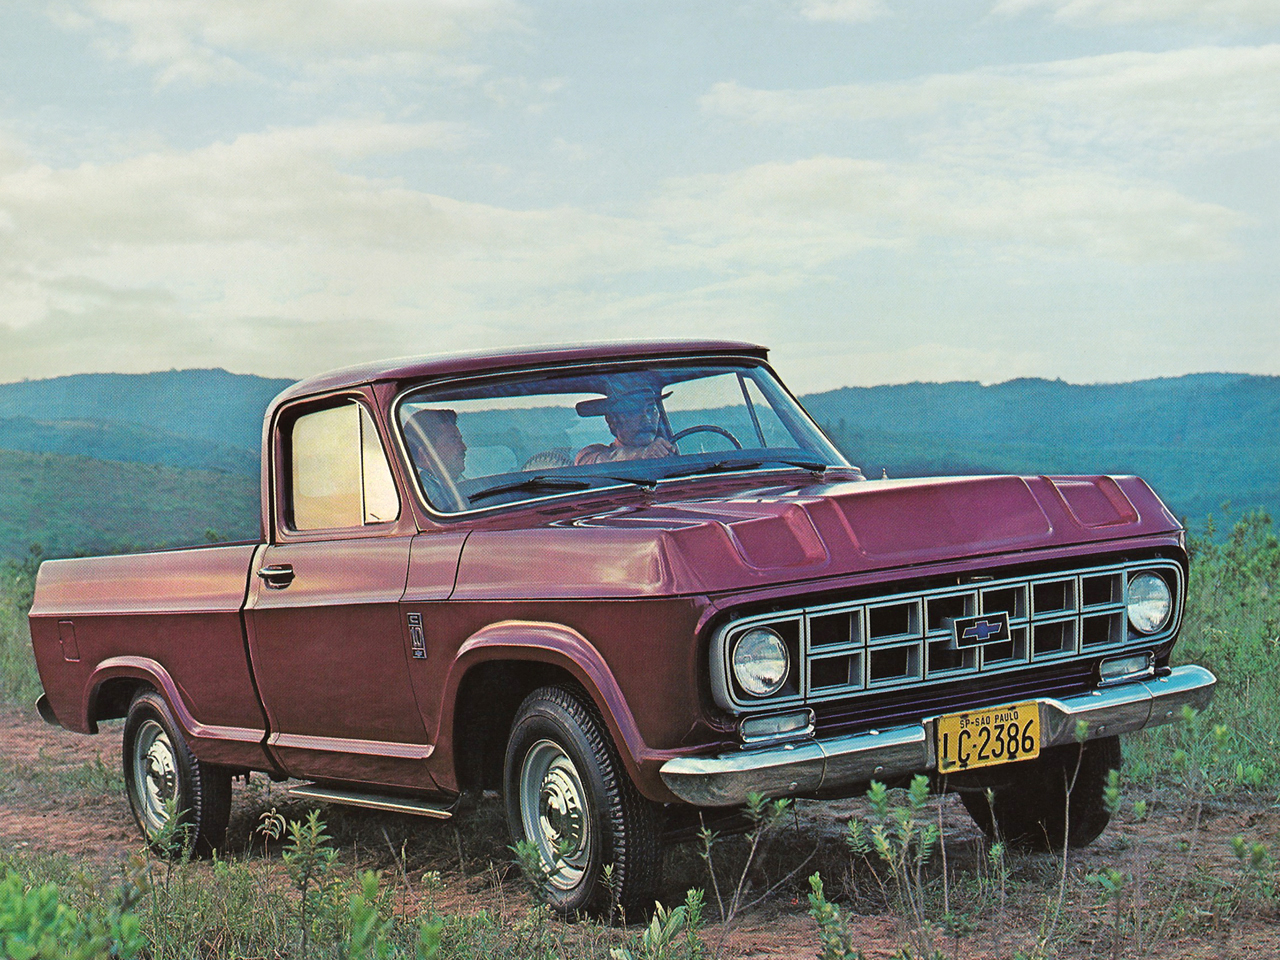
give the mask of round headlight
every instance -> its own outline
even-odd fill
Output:
[[[1128,597],[1128,618],[1134,629],[1143,634],[1151,634],[1163,628],[1169,622],[1173,609],[1173,603],[1170,588],[1163,578],[1153,573],[1146,572],[1135,575],[1129,582]]]
[[[785,683],[790,667],[790,659],[786,645],[776,631],[768,628],[754,628],[744,633],[735,644],[731,658],[733,674],[739,686],[748,694],[755,697],[765,697],[776,693]]]

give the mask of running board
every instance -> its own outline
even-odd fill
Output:
[[[322,787],[312,784],[289,787],[289,794],[295,797],[366,808],[388,812],[394,812],[428,817],[438,819],[450,819],[453,815],[453,808],[405,797],[393,797],[347,791]]]

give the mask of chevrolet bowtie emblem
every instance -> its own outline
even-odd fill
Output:
[[[980,643],[984,643],[991,637],[1000,632],[1003,625],[998,622],[994,623],[985,619],[978,621],[963,631],[962,639],[973,639]]]
[[[1010,640],[1010,634],[1007,613],[1000,612],[986,614],[980,617],[958,618],[952,622],[954,645],[960,648],[970,647]]]

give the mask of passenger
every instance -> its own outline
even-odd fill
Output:
[[[611,444],[591,444],[577,454],[573,464],[578,465],[668,457],[678,455],[678,451],[671,441],[660,435],[661,420],[656,392],[649,390],[636,390],[580,402],[576,410],[582,417],[603,413],[608,427],[615,439]]]
[[[435,506],[452,510],[464,509],[468,499],[458,491],[457,483],[464,472],[467,447],[457,424],[456,410],[441,408],[425,408],[413,412],[404,420],[404,433],[408,448],[428,499]]]

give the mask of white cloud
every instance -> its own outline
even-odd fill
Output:
[[[1157,262],[1206,260],[1227,256],[1241,217],[1219,206],[1193,201],[1158,183],[1091,170],[997,166],[956,157],[890,162],[827,156],[669,181],[648,205],[610,217],[567,205],[525,210],[453,199],[359,171],[386,154],[457,148],[474,136],[465,126],[368,120],[268,130],[190,151],[155,150],[117,161],[60,168],[37,164],[16,142],[4,150],[0,181],[0,375],[19,376],[68,370],[35,368],[40,343],[66,342],[75,368],[152,369],[203,357],[237,368],[280,372],[281,356],[314,369],[371,357],[537,340],[700,333],[777,339],[778,303],[839,271],[868,250],[906,250],[935,259]]]
[[[524,15],[516,0],[245,0],[63,0],[53,8],[56,20],[67,27],[99,31],[104,49],[156,69],[161,83],[181,80],[202,83],[242,78],[253,74],[245,59],[259,58],[332,64],[336,58],[358,65],[362,58],[376,60],[400,53],[431,54],[455,48],[473,35],[519,27]]]
[[[118,368],[172,364],[172,354],[192,350],[192,337],[218,341],[220,358],[265,349],[294,325],[292,355],[320,356],[319,366],[348,362],[353,357],[465,347],[482,341],[469,326],[502,316],[491,342],[511,341],[511,317],[546,309],[562,286],[603,287],[613,278],[677,263],[658,227],[641,221],[598,216],[574,208],[522,211],[460,201],[350,172],[343,165],[373,155],[448,145],[466,134],[446,125],[370,123],[270,131],[189,152],[153,153],[114,163],[55,169],[30,163],[0,175],[0,285],[0,366],[9,374],[41,336],[98,342],[98,325],[116,325],[139,357],[118,362],[119,351],[103,350]],[[358,317],[365,332],[361,337],[332,333]],[[430,340],[410,344],[426,323],[433,326]],[[600,292],[597,302],[617,298]]]
[[[533,82],[524,77],[507,76],[490,79],[480,85],[485,96],[500,107],[523,106],[524,111],[531,114],[542,113],[547,107],[552,97],[564,87],[564,79],[556,78]]]
[[[319,365],[345,362],[353,349],[366,356],[424,349],[406,345],[427,318],[450,318],[430,346],[443,349],[511,339],[513,316],[537,324],[538,339],[581,338],[588,318],[596,335],[625,334],[643,316],[647,332],[675,334],[768,316],[771,301],[869,249],[929,247],[931,256],[1097,259],[1142,263],[1225,257],[1241,217],[1216,205],[1194,202],[1159,184],[1086,171],[1042,170],[1015,175],[957,161],[891,163],[835,157],[756,165],[731,174],[673,179],[652,203],[628,216],[605,216],[570,207],[517,210],[453,199],[347,169],[382,154],[455,147],[469,132],[457,126],[366,121],[272,130],[187,152],[155,151],[116,162],[59,169],[13,159],[0,176],[0,331],[15,352],[42,331],[72,331],[89,324],[154,325],[154,350],[187,350],[196,336],[216,339],[225,357],[266,342],[293,322]],[[351,318],[376,318],[363,342],[331,333]]]
[[[860,23],[876,19],[887,14],[888,10],[882,0],[799,0],[796,7],[803,18],[813,21]]]
[[[67,252],[103,249],[121,243],[192,242],[270,237],[284,239],[319,234],[334,238],[394,239],[386,230],[388,223],[421,224],[418,196],[394,184],[370,181],[341,170],[338,164],[377,155],[428,149],[451,149],[466,141],[468,132],[457,124],[391,124],[379,122],[344,122],[242,135],[228,145],[220,143],[189,152],[155,152],[108,164],[85,164],[61,171],[35,164],[0,176],[0,207],[16,225],[20,243],[49,246]]]
[[[981,148],[1009,152],[1107,153],[1121,158],[1156,153],[1169,161],[1196,160],[1209,154],[1247,149],[1280,140],[1280,45],[1253,47],[1209,47],[1157,53],[1133,52],[930,76],[905,82],[854,84],[808,90],[754,90],[732,83],[717,83],[701,100],[705,111],[753,123],[811,126],[886,120],[906,124],[922,139],[970,150]]]
[[[1085,257],[1138,263],[1218,259],[1232,254],[1230,234],[1245,222],[1239,214],[1218,205],[1195,201],[1157,183],[1130,181],[1090,170],[1045,170],[1018,176],[971,167],[933,163],[893,164],[835,157],[818,157],[798,162],[764,164],[724,177],[696,177],[674,182],[658,207],[660,218],[710,262],[747,265],[786,264],[812,270],[869,248],[921,244],[940,239],[975,253],[993,250],[1008,256],[1071,259]]]
[[[690,180],[669,201],[675,216],[687,219],[692,236],[710,235],[721,254],[733,249],[758,263],[780,255],[827,263],[871,246],[914,244],[941,237],[964,249],[997,251],[999,255],[1145,263],[1213,261],[1234,255],[1237,232],[1250,221],[1227,207],[1185,195],[1184,188],[1162,182],[1171,170],[1280,141],[1280,45],[1116,54],[929,76],[903,82],[853,84],[810,90],[755,90],[733,83],[716,84],[701,100],[705,112],[761,126],[785,126],[859,148],[869,136],[877,138],[889,160],[817,156],[805,161],[759,165],[718,180]]]
[[[1116,24],[1157,23],[1182,21],[1200,25],[1246,28],[1272,25],[1280,22],[1280,5],[1273,0],[997,0],[993,9],[996,13],[1015,15],[1037,8],[1050,8],[1056,19],[1066,22]]]

